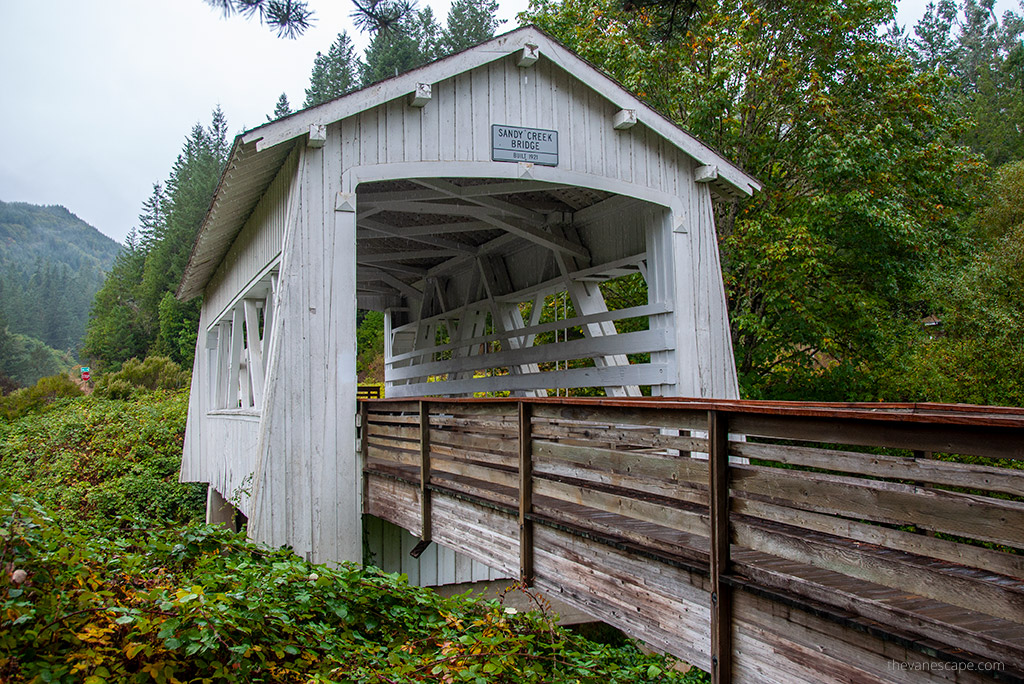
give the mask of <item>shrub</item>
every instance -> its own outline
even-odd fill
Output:
[[[48,406],[58,399],[78,396],[82,395],[82,390],[66,375],[61,374],[42,378],[33,386],[16,390],[5,396],[0,397],[0,416],[9,421],[14,420],[40,410]]]
[[[8,564],[0,576],[0,679],[7,681],[94,682],[455,682],[524,684],[561,681],[594,684],[704,681],[702,673],[676,673],[664,658],[643,655],[629,645],[617,647],[595,644],[552,625],[544,615],[506,610],[496,603],[442,598],[430,590],[409,586],[404,577],[349,565],[330,567],[308,563],[286,549],[275,550],[249,543],[222,528],[200,525],[176,529],[131,528],[70,532],[50,521],[45,510],[20,497],[0,498],[0,557]]]
[[[137,358],[127,360],[119,371],[104,375],[96,380],[95,393],[110,398],[125,399],[132,396],[136,390],[173,390],[188,387],[190,380],[190,373],[167,357],[151,356],[140,362]]]
[[[187,522],[203,518],[205,503],[205,488],[199,484],[178,482],[185,425],[187,392],[148,392],[131,401],[119,401],[90,396],[67,401],[39,415],[29,415],[8,424],[0,431],[0,485],[32,497],[47,506],[64,525],[96,524],[123,515],[139,521]]]

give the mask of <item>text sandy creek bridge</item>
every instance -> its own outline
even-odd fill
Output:
[[[1024,470],[944,460],[949,453],[1006,464],[1024,458],[1024,411],[940,405],[827,404],[704,401],[528,399],[368,401],[361,404],[364,510],[525,581],[713,674],[715,682],[1024,681],[1024,558],[1015,551],[1024,546]]]

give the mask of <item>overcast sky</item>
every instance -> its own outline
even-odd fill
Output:
[[[283,91],[295,109],[301,105],[316,51],[326,52],[338,32],[346,29],[362,50],[367,40],[351,27],[350,0],[310,0],[317,17],[316,27],[298,40],[279,39],[267,28],[240,18],[226,20],[201,0],[20,0],[5,3],[0,29],[0,132],[0,200],[62,205],[120,243],[136,223],[140,208],[155,182],[164,182],[190,128],[197,122],[208,124],[213,106],[222,106],[233,134],[263,124]],[[900,21],[910,29],[923,12],[928,0],[900,0]],[[528,0],[500,0],[499,17],[509,20],[499,31],[515,28],[515,14],[525,9]],[[420,0],[420,7],[429,4],[442,23],[451,0]],[[1017,8],[1016,0],[999,0],[999,10]]]

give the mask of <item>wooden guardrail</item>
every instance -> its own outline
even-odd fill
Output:
[[[770,403],[741,401],[568,399],[514,400],[385,400],[361,403],[365,473],[403,479],[420,488],[420,537],[431,538],[431,498],[438,492],[471,499],[508,512],[518,518],[520,573],[527,583],[533,577],[534,531],[537,525],[556,526],[706,574],[710,582],[710,666],[714,682],[731,681],[733,594],[740,590],[806,609],[855,631],[868,632],[965,667],[984,667],[989,676],[1014,682],[1024,677],[1024,466],[1024,409],[943,405]]]

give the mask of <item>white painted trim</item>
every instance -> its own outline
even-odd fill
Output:
[[[492,178],[514,180],[518,178],[516,165],[501,162],[485,161],[419,161],[363,165],[347,168],[342,175],[342,192],[354,193],[360,183],[399,179],[464,178]],[[563,169],[559,167],[541,166],[534,170],[534,180],[546,182],[563,187],[570,186],[586,188],[646,201],[669,208],[676,214],[683,214],[683,207],[681,199],[669,193],[653,189],[647,186],[582,172]]]
[[[211,322],[207,327],[208,332],[225,319],[231,311],[238,306],[241,301],[245,299],[254,288],[269,275],[274,271],[278,270],[281,260],[281,252],[278,252],[267,265],[254,276],[250,280],[215,316],[211,317]],[[271,291],[276,290],[271,283]]]
[[[430,395],[453,395],[500,391],[519,391],[539,389],[562,389],[584,387],[602,387],[606,385],[661,385],[672,375],[671,364],[636,364],[601,369],[594,367],[545,372],[529,375],[505,375],[448,382],[427,382],[408,385],[396,385],[388,389],[389,396],[395,398]]]
[[[247,422],[254,422],[258,423],[261,419],[261,413],[254,409],[251,408],[247,409],[217,409],[211,410],[206,413],[207,416],[214,416],[220,418],[226,418],[230,419],[243,420]]]
[[[540,334],[577,326],[644,316],[650,316],[671,313],[672,308],[660,302],[636,307],[604,312],[541,324],[531,325],[515,331],[515,335],[532,337]],[[418,358],[426,355],[453,350],[463,345],[460,341],[446,344],[419,349],[392,356],[386,359],[387,364]],[[494,333],[473,340],[478,343],[486,343],[503,339],[509,333]],[[392,333],[400,333],[420,324],[421,321],[416,321],[394,329]],[[449,316],[463,309],[459,309],[444,315]],[[437,316],[424,322],[442,318],[442,316]]]
[[[713,164],[719,166],[721,178],[747,196],[761,188],[760,183],[705,144],[684,131],[549,36],[533,26],[527,26],[510,32],[469,49],[315,107],[301,111],[252,130],[240,136],[243,144],[256,143],[258,151],[286,142],[308,132],[311,125],[337,122],[371,108],[408,95],[414,91],[417,83],[435,83],[501,59],[530,45],[534,46],[548,59],[621,109],[634,109],[637,113],[637,119],[702,165]],[[508,165],[512,171],[511,177],[520,177],[521,171],[517,165]],[[534,177],[543,179],[537,167],[530,170]],[[419,177],[412,173],[402,177]],[[428,178],[434,174],[421,175]]]
[[[547,344],[420,364],[392,369],[389,376],[392,381],[408,380],[443,374],[539,363],[593,358],[630,353],[638,353],[670,350],[672,341],[668,332],[663,330],[648,330],[586,338],[551,344]],[[461,348],[479,348],[479,338],[461,339],[457,344]],[[606,367],[629,366],[628,362],[621,364],[610,364]],[[501,337],[509,337],[509,332],[502,332]],[[543,376],[547,371],[538,372]]]

